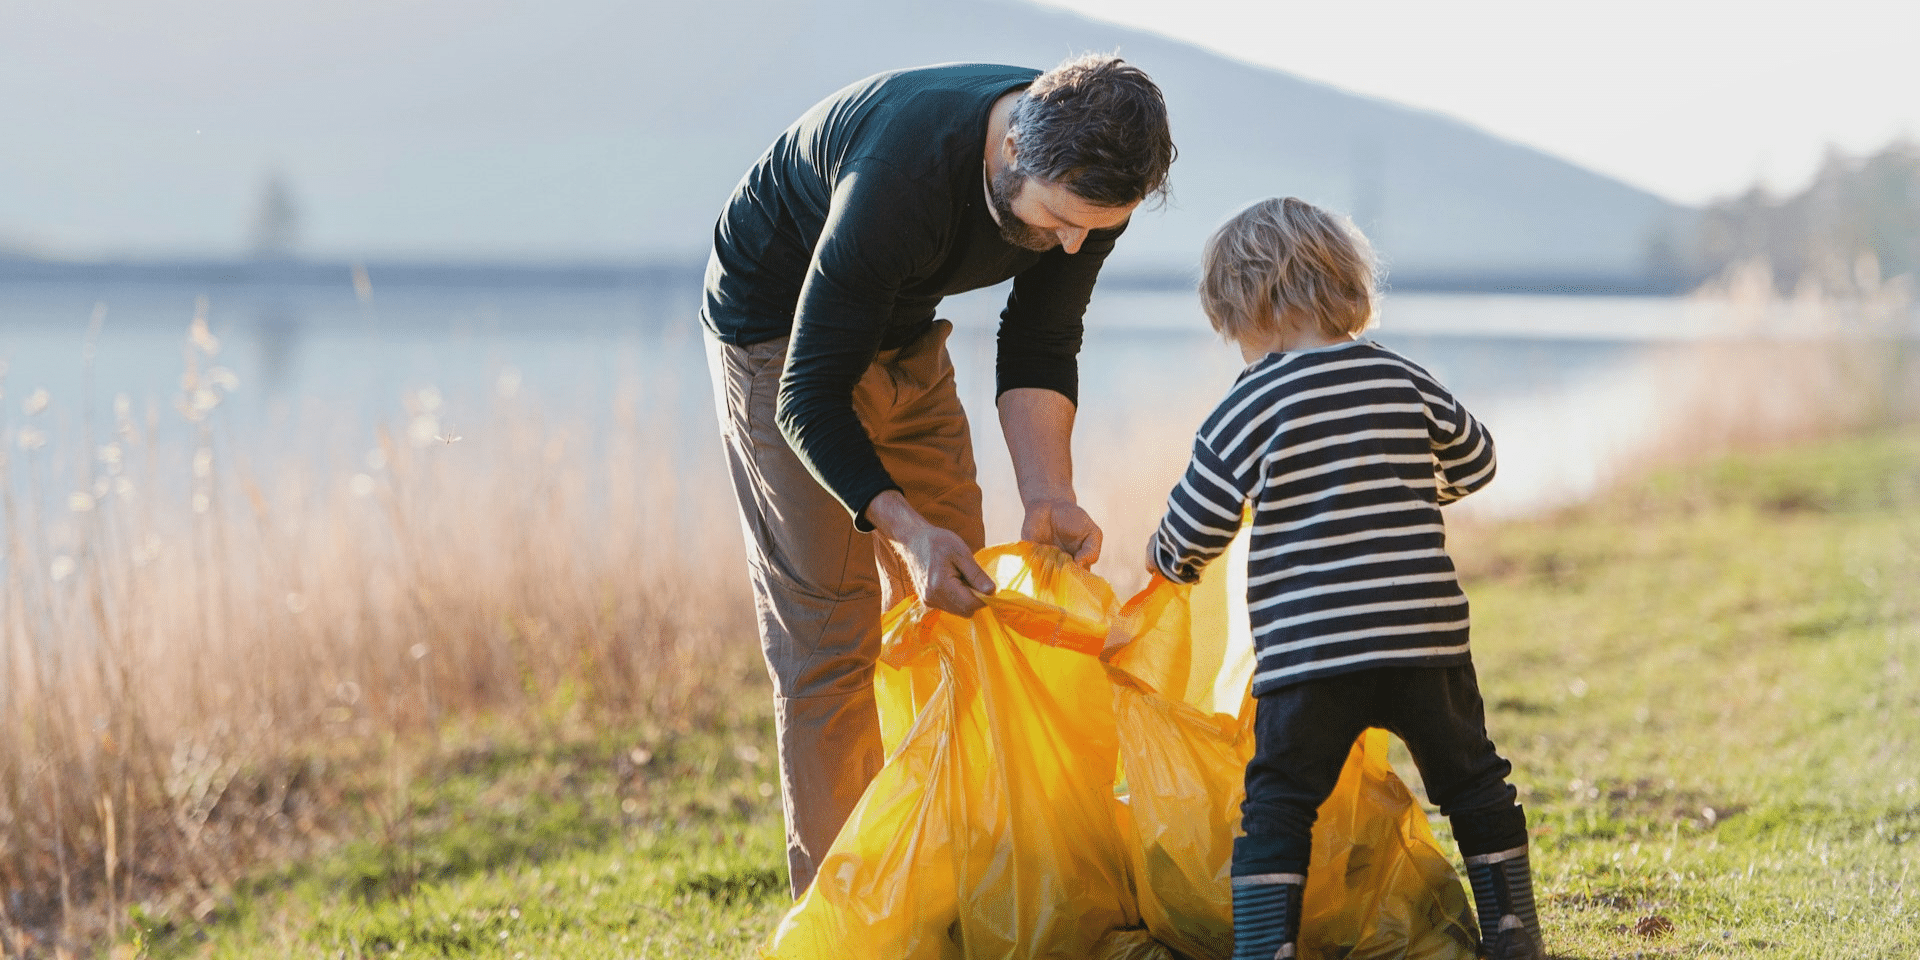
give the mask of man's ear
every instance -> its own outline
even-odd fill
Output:
[[[1018,163],[1018,150],[1017,141],[1014,133],[1010,127],[1002,143],[1002,156],[1004,164],[1010,168],[1017,167]]]

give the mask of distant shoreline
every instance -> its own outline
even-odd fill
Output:
[[[595,261],[573,262],[382,260],[360,262],[337,260],[179,258],[175,259],[63,260],[0,256],[0,285],[97,283],[182,284],[221,287],[354,287],[357,271],[375,288],[494,287],[621,289],[687,288],[701,283],[705,260]],[[1498,293],[1583,296],[1654,296],[1682,294],[1696,286],[1697,278],[1603,273],[1514,273],[1482,272],[1390,274],[1388,289],[1403,292]],[[1194,277],[1190,269],[1120,269],[1108,272],[1100,282],[1104,289],[1171,292],[1194,289]]]

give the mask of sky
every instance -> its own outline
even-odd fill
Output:
[[[1806,184],[1831,146],[1854,155],[1873,152],[1899,136],[1920,138],[1920,5],[1882,0],[1743,0],[1317,0],[1041,0],[1044,4],[1177,37],[1248,62],[1277,68],[1343,89],[1437,111],[1690,205],[1741,192],[1758,182],[1783,192]]]

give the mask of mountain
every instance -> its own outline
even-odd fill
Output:
[[[1628,284],[1645,279],[1689,212],[1647,192],[1452,120],[1232,60],[1184,43],[1016,0],[736,0],[666,3],[625,0],[333,0],[325,4],[255,4],[232,0],[64,0],[59,4],[10,5],[0,20],[0,181],[0,234],[14,246],[75,255],[203,256],[239,253],[274,182],[307,255],[616,260],[698,258],[726,193],[774,135],[811,103],[857,78],[892,67],[965,59],[1049,66],[1071,53],[1113,49],[1150,72],[1167,92],[1179,151],[1171,206],[1139,216],[1115,258],[1115,270],[1186,272],[1210,228],[1242,203],[1266,195],[1293,194],[1355,215],[1400,277],[1585,277]]]

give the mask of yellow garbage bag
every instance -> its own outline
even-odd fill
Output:
[[[1118,745],[1107,675],[1096,657],[1115,605],[1111,589],[1095,577],[1063,575],[1071,560],[1027,546],[984,550],[978,558],[999,586],[987,607],[969,621],[916,605],[891,613],[878,680],[889,756],[821,864],[815,880],[777,929],[769,954],[789,958],[1087,958],[1109,930],[1137,925],[1112,795]]]
[[[1232,953],[1230,866],[1250,738],[1251,700],[1243,693],[1239,717],[1204,711],[1183,694],[1212,687],[1191,677],[1189,588],[1158,579],[1119,610],[1110,587],[1055,549],[1024,544],[989,548],[978,557],[1000,589],[970,621],[907,603],[890,613],[876,689],[888,759],[825,858],[814,883],[783,919],[764,954],[772,958],[1095,958],[1101,960],[1224,960]],[[1415,803],[1387,766],[1385,734],[1374,730],[1360,740],[1320,818],[1303,912],[1302,957],[1472,958],[1465,895]],[[1111,628],[1133,640],[1104,665],[1096,658]]]
[[[1238,717],[1205,713],[1180,697],[1189,685],[1189,588],[1155,577],[1155,582],[1122,609],[1120,630],[1133,639],[1112,658],[1109,669],[1126,795],[1127,842],[1139,911],[1148,930],[1164,944],[1191,958],[1228,958],[1232,952],[1230,872],[1233,840],[1239,828],[1245,764],[1251,753],[1251,736],[1243,736]]]

